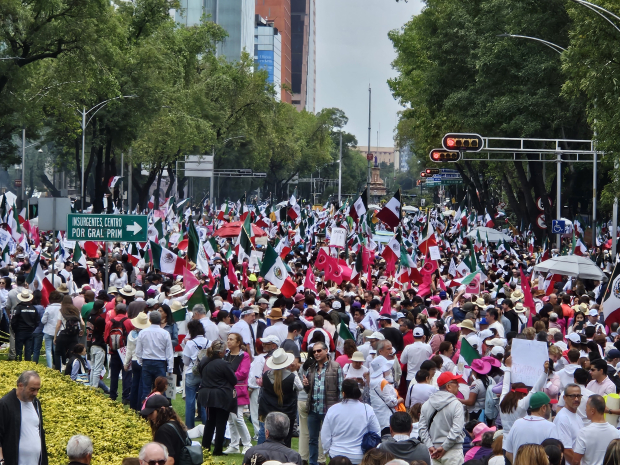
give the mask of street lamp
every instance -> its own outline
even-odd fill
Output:
[[[620,21],[620,17],[616,15],[608,10],[600,6],[584,0],[571,0],[575,2],[582,5],[598,14],[600,16],[613,26],[620,33],[620,28],[612,21],[606,16],[602,13],[604,12],[608,14],[614,18]]]
[[[130,95],[126,96],[121,96],[105,100],[97,104],[91,108],[87,111],[85,107],[83,107],[83,111],[79,112],[82,116],[82,123],[81,127],[82,131],[82,152],[81,187],[81,200],[82,212],[84,209],[85,200],[84,193],[85,157],[85,129],[97,112],[102,108],[109,102],[115,100],[125,98],[136,98],[138,95]],[[88,122],[86,121],[86,117],[92,110],[96,110],[89,118]]]
[[[518,35],[506,33],[497,35],[497,37],[502,37],[519,38],[531,40],[536,41],[542,43],[550,48],[557,53],[560,54],[566,50],[566,49],[556,44],[539,38],[528,36]]]

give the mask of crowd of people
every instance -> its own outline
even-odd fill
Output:
[[[38,360],[43,348],[47,366],[123,402],[147,419],[153,431],[153,443],[145,445],[138,459],[150,464],[191,453],[192,439],[202,438],[201,447],[214,455],[243,454],[243,465],[257,465],[270,461],[300,465],[347,464],[379,465],[416,464],[620,465],[619,402],[620,339],[617,324],[605,321],[602,304],[607,282],[536,275],[532,268],[547,252],[531,252],[523,240],[507,247],[464,245],[462,250],[441,247],[441,259],[434,260],[401,243],[409,260],[400,259],[398,272],[384,251],[390,246],[358,244],[356,251],[330,249],[329,242],[278,250],[294,290],[276,285],[261,263],[255,270],[238,248],[240,241],[224,240],[208,258],[207,272],[188,259],[182,275],[162,273],[147,247],[140,251],[137,264],[122,243],[108,251],[109,281],[104,283],[106,261],[99,255],[85,263],[67,259],[55,275],[46,261],[32,258],[19,246],[14,264],[0,269],[0,302],[10,335],[9,360]],[[20,454],[37,455],[45,465],[45,448],[36,372],[24,372],[15,389],[0,400],[0,464],[23,464]],[[544,345],[547,356],[531,386],[523,383],[520,369],[513,370],[512,347],[518,339]],[[92,458],[92,444],[82,437],[73,437],[67,448],[70,460],[78,459],[73,450]],[[327,259],[355,274],[361,262],[367,262],[360,275],[336,276],[323,265]],[[169,399],[174,391],[185,398],[185,419],[176,414]],[[464,265],[479,275],[463,284],[454,272]],[[41,448],[23,448],[22,440],[39,434]],[[38,266],[54,288],[46,290],[39,278],[31,280]],[[402,279],[401,263],[415,263],[407,277]],[[21,434],[13,428],[16,415],[21,418]],[[185,247],[170,248],[178,256],[186,256]],[[609,275],[608,257],[598,264]],[[293,451],[293,437],[298,437],[298,449]]]

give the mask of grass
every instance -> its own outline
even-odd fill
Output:
[[[241,465],[243,461],[243,454],[239,453],[240,454],[234,454],[215,457],[214,460],[217,464],[232,465]],[[184,421],[185,418],[185,402],[181,394],[177,394],[176,398],[171,401],[173,408]],[[246,419],[246,423],[251,437],[254,436],[254,429],[252,423]],[[294,450],[298,450],[298,438],[293,437],[292,440],[292,447]],[[43,353],[39,360],[39,364],[44,365],[46,364],[45,353]],[[0,354],[0,361],[7,361],[8,353]],[[104,381],[109,387],[110,381],[106,372]],[[119,381],[119,394],[122,388],[122,383]],[[196,439],[196,441],[201,442],[201,438]],[[202,424],[197,420],[196,425]],[[121,396],[119,395],[118,400],[120,403]],[[257,445],[254,441],[252,445]]]

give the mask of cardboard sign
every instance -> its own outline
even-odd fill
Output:
[[[263,256],[263,252],[252,250],[250,255],[248,267],[250,271],[258,271],[260,268],[259,261],[263,262],[262,261]]]
[[[176,397],[176,383],[177,375],[173,373],[171,374],[167,374],[166,378],[167,378],[168,385],[165,393],[165,397],[173,401]]]
[[[535,341],[519,339],[513,339],[512,344],[512,370],[511,383],[521,382],[528,386],[533,386],[540,377],[544,371],[544,365],[549,359],[547,344],[541,341]]]
[[[431,246],[430,248],[429,246],[429,251],[431,260],[441,260],[441,256],[440,254],[439,247],[437,246]]]
[[[340,247],[344,248],[346,243],[347,235],[347,231],[343,228],[337,228],[335,227],[331,229],[330,246],[333,247]]]

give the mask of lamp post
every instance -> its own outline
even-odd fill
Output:
[[[126,98],[136,98],[136,95],[129,95],[127,96],[121,96],[108,99],[97,104],[88,110],[84,106],[82,111],[78,113],[82,114],[82,121],[81,125],[82,133],[82,156],[81,179],[81,203],[82,211],[84,211],[85,197],[84,185],[85,169],[85,130],[88,125],[97,112],[102,108],[109,102],[114,100]],[[90,117],[88,121],[86,121],[86,116],[93,110],[95,111]]]
[[[528,36],[505,33],[497,35],[497,37],[503,37],[518,38],[536,41],[542,43],[550,48],[557,53],[561,54],[562,52],[566,51],[566,49],[556,44],[539,38]]]

